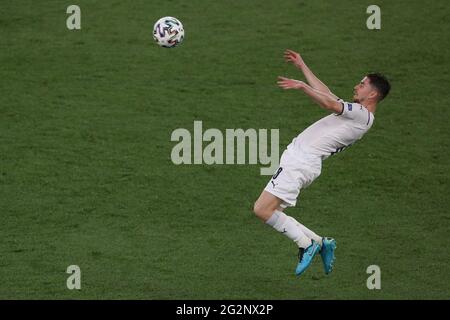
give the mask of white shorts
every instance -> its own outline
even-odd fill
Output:
[[[322,162],[320,157],[300,152],[300,151],[285,150],[282,155],[280,161],[280,166],[270,180],[264,190],[283,200],[281,207],[285,208],[289,206],[295,206],[301,189],[305,188],[308,186],[320,175],[321,171]]]

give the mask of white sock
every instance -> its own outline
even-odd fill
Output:
[[[298,246],[302,248],[306,248],[311,245],[311,239],[307,237],[300,226],[300,224],[294,219],[280,211],[274,211],[273,215],[265,222],[276,230],[284,234],[289,238],[295,242]]]
[[[316,242],[321,246],[322,246],[322,237],[321,237],[311,230],[307,228],[307,227],[300,223],[296,220],[294,218],[290,217],[291,219],[295,221],[295,222],[302,230],[305,235]]]

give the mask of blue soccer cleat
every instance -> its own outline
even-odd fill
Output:
[[[299,277],[310,265],[314,257],[320,250],[320,245],[312,239],[312,244],[308,247],[306,249],[302,248],[299,249],[299,262],[296,268],[295,273]]]
[[[325,273],[325,274],[329,274],[332,271],[335,258],[334,252],[336,248],[336,242],[334,239],[330,238],[323,238],[322,241],[321,255],[324,267]]]

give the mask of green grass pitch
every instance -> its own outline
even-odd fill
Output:
[[[449,118],[449,39],[450,9],[447,1],[334,1],[266,0],[230,1],[82,0],[72,1],[81,7],[81,31],[70,31],[66,27],[68,1],[57,0],[25,1],[2,0],[0,7],[0,299],[449,299],[449,284]],[[280,128],[280,151],[305,127],[327,114],[304,95],[279,89],[276,85],[277,75],[302,78],[296,69],[282,60],[285,48],[299,50],[313,71],[339,96],[350,99],[353,87],[366,72],[381,71],[389,77],[393,87],[390,95],[379,107],[374,125],[361,142],[325,161],[321,177],[302,193],[297,207],[285,211],[321,235],[333,236],[338,242],[336,267],[330,276],[324,276],[319,257],[301,278],[294,277],[297,251],[294,244],[255,218],[251,207],[270,177],[260,175],[260,165],[174,165],[169,157],[174,144],[169,138],[175,128],[193,129],[194,120],[202,120],[204,128]],[[159,17],[172,15],[184,22],[186,40],[176,49],[159,48],[152,40],[152,25]],[[366,8],[373,3],[381,7],[381,30],[368,30]],[[81,290],[66,289],[67,267],[73,264],[81,267]],[[381,290],[367,290],[367,266],[378,265],[381,269]]]

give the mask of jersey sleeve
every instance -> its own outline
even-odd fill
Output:
[[[345,102],[341,100],[338,101],[341,102],[343,106],[342,112],[336,115],[341,116],[349,119],[354,120],[361,124],[369,125],[373,120],[373,116],[365,107],[358,103],[353,103]]]

